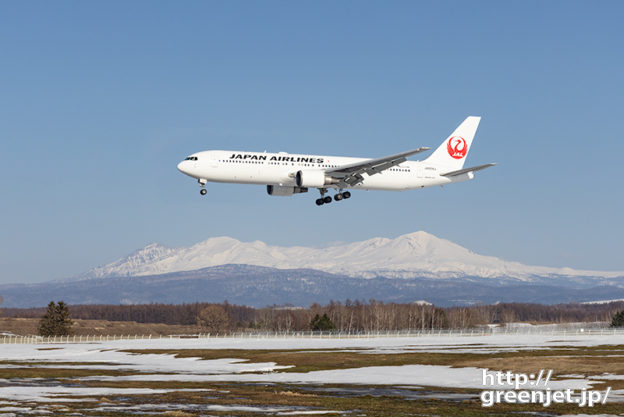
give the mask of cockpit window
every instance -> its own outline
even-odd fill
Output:
[[[187,160],[192,161],[196,161],[199,159],[195,156],[190,156],[184,159]]]

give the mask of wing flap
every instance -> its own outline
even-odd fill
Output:
[[[400,164],[406,161],[407,157],[430,149],[427,147],[420,147],[420,148],[384,157],[366,160],[329,169],[325,171],[326,175],[340,180],[340,184],[351,186],[358,184],[364,180],[362,174],[365,173],[370,176],[376,174]]]
[[[332,175],[341,173],[366,172],[366,169],[370,170],[372,173],[376,173],[406,161],[406,157],[431,149],[427,147],[420,147],[420,148],[392,155],[363,161],[345,165],[326,170],[326,173]],[[387,163],[392,163],[392,165],[388,165]]]

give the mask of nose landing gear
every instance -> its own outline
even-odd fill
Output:
[[[198,179],[198,182],[202,188],[201,187],[200,193],[202,196],[207,194],[207,190],[204,188],[207,182],[207,180],[203,179],[199,178],[201,179]]]

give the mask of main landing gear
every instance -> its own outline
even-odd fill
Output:
[[[351,193],[347,191],[339,193],[333,196],[335,201],[340,201],[344,199],[347,199],[351,197]]]
[[[322,197],[316,200],[316,206],[320,206],[324,204],[328,204],[332,202],[332,197],[324,195],[327,193],[327,189],[323,188],[319,189],[321,196]],[[340,201],[344,199],[347,199],[351,197],[351,193],[348,191],[344,191],[346,192],[340,192],[335,195],[334,195],[333,199],[336,201]]]

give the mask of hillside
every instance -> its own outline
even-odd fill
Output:
[[[501,302],[528,302],[550,304],[624,298],[624,279],[582,278],[535,278],[534,283],[504,278],[496,279],[465,276],[460,278],[418,278],[404,279],[378,277],[367,279],[334,274],[308,269],[281,269],[244,265],[224,265],[191,271],[132,277],[115,277],[23,285],[0,286],[5,307],[26,307],[45,306],[51,300],[63,300],[70,304],[119,304],[220,302],[227,300],[232,303],[256,307],[287,304],[307,306],[315,302],[326,303],[332,300],[368,300],[372,298],[382,301],[405,302],[424,300],[440,306],[486,304]]]

